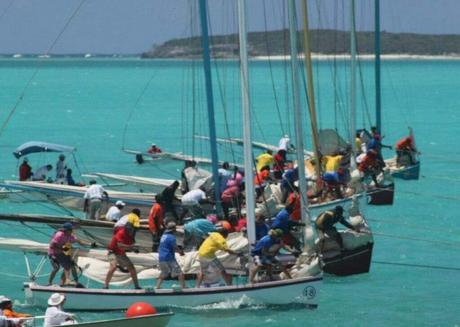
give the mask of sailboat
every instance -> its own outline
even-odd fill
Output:
[[[239,300],[246,297],[253,303],[276,304],[303,303],[312,306],[318,306],[318,294],[322,279],[322,273],[315,276],[297,277],[293,279],[272,281],[250,284],[206,288],[143,290],[88,289],[66,288],[51,286],[41,286],[34,282],[24,284],[24,290],[27,298],[34,303],[44,303],[51,293],[59,292],[65,294],[67,299],[66,305],[69,309],[92,310],[115,310],[124,308],[127,302],[134,302],[141,301],[153,304],[158,307],[169,306],[192,306],[225,301]],[[203,53],[207,92],[208,110],[212,111],[212,105],[213,99],[212,92],[207,20],[207,0],[199,0],[202,31]],[[253,178],[246,176],[248,190],[246,193],[248,206],[248,233],[250,242],[255,239],[254,201],[253,187],[250,187]],[[246,56],[245,0],[238,1],[240,29],[242,68],[247,61]],[[248,109],[248,90],[246,89],[242,94],[243,108]],[[250,167],[252,163],[252,153],[249,146],[244,148],[251,155],[246,157],[245,166]],[[245,121],[245,139],[250,138],[249,121]],[[213,163],[217,162],[217,154],[213,152]],[[248,85],[242,81],[242,90]],[[211,127],[211,139],[215,136]],[[249,168],[248,176],[253,171]]]
[[[418,180],[420,173],[420,161],[417,156],[418,154],[413,129],[409,126],[409,137],[412,141],[415,150],[409,159],[402,163],[398,162],[397,157],[385,160],[385,162],[390,171],[390,172],[393,177],[407,180]],[[374,13],[375,27],[374,31],[375,41],[375,82],[376,104],[376,126],[378,131],[381,132],[381,66],[380,55],[381,51],[380,30],[380,0],[375,0],[374,5]]]
[[[318,249],[322,256],[322,260],[324,264],[323,268],[324,272],[341,276],[363,273],[369,272],[371,262],[373,247],[373,240],[372,233],[366,221],[359,208],[360,202],[357,195],[353,195],[352,202],[349,211],[350,219],[353,226],[359,226],[360,232],[359,234],[349,230],[340,231],[340,236],[344,242],[344,249],[339,248],[336,242],[326,238],[320,241],[318,245]],[[307,88],[309,103],[313,140],[316,156],[319,157],[319,141],[317,137],[315,103],[315,98],[312,69],[308,21],[308,9],[306,0],[302,1],[304,40],[304,54],[305,66],[307,74]],[[354,16],[354,4],[352,4],[351,12],[352,20]],[[317,174],[319,174],[319,164],[317,168]],[[295,43],[295,40],[290,41]]]

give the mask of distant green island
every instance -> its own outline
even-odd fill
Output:
[[[395,33],[381,32],[381,54],[433,56],[460,56],[460,35],[437,35],[402,33]],[[280,56],[289,54],[289,30],[278,30],[265,32],[248,32],[248,52],[251,57]],[[142,54],[142,58],[199,58],[201,54],[201,38],[197,36],[188,38],[172,39],[160,45],[156,45],[150,50]],[[313,53],[327,55],[339,55],[348,54],[350,49],[350,36],[348,31],[319,29],[311,31],[311,45]],[[213,58],[233,58],[238,56],[239,47],[237,34],[211,36],[211,50]],[[357,32],[357,43],[358,53],[364,55],[370,55],[374,53],[374,32]],[[303,35],[299,31],[299,40],[303,40]]]

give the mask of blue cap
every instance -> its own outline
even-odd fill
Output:
[[[64,223],[62,227],[64,231],[65,230],[73,230],[73,224],[71,222],[68,222]]]

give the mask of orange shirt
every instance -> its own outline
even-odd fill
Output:
[[[19,313],[13,311],[13,310],[8,309],[4,309],[3,311],[3,315],[8,318],[22,318],[29,317],[32,315]]]
[[[149,229],[151,233],[156,233],[160,230],[163,229],[164,221],[163,222],[164,215],[164,211],[161,205],[157,203],[155,203],[152,207],[149,214]]]
[[[254,177],[254,184],[257,186],[261,186],[265,184],[267,179],[269,178],[270,174],[271,173],[267,170],[264,170],[260,172]]]
[[[397,150],[411,150],[413,147],[412,143],[412,139],[409,137],[407,137],[397,142],[396,147]]]

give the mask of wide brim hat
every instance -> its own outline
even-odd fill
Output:
[[[51,306],[55,306],[59,305],[63,303],[65,299],[65,297],[63,294],[57,293],[53,293],[48,300],[48,305]]]
[[[11,301],[8,297],[4,296],[0,296],[0,304],[7,303],[7,302],[11,302]]]

